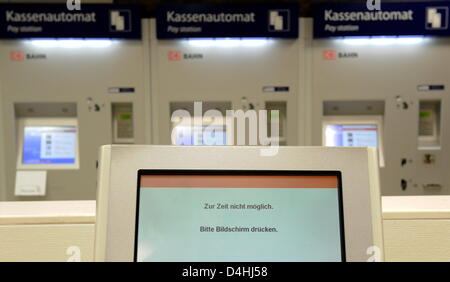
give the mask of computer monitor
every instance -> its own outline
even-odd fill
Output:
[[[209,170],[141,170],[138,175],[137,202],[134,260],[139,262],[204,261],[329,261],[334,262],[345,261],[345,245],[340,172],[279,171]]]
[[[383,137],[383,124],[381,116],[326,116],[323,121],[323,135],[322,142],[324,146],[351,147],[373,147],[378,149],[379,155],[380,166],[384,168]]]
[[[204,145],[217,146],[221,146],[231,144],[232,135],[227,133],[227,126],[222,120],[218,121],[212,121],[206,118],[185,118],[181,123],[172,123],[172,144],[182,146],[193,146],[191,145],[200,146]]]
[[[179,125],[174,128],[175,132],[176,140],[174,145],[213,145],[217,146],[222,145],[227,145],[227,141],[226,126],[222,125],[206,126],[189,126]]]
[[[76,119],[64,118],[27,118],[19,120],[19,126],[18,131],[19,135],[19,139],[17,166],[18,169],[75,169],[79,168],[78,151],[78,129]]]
[[[365,261],[373,257],[373,247],[378,246],[377,258],[382,260],[382,241],[380,199],[376,150],[371,148],[280,147],[276,156],[264,157],[260,151],[268,147],[250,146],[129,146],[113,145],[102,147],[99,172],[95,252],[95,261],[328,261]]]

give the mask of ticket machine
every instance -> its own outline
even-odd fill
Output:
[[[1,181],[1,200],[93,200],[96,196],[96,186],[97,148],[104,144],[119,144],[144,143],[150,132],[145,130],[147,121],[144,112],[148,82],[144,82],[143,70],[148,63],[144,60],[146,47],[141,32],[141,21],[134,6],[84,4],[79,16],[96,14],[98,20],[94,22],[64,24],[65,28],[59,28],[62,23],[42,21],[44,33],[17,33],[0,32],[0,77],[1,111],[0,157]],[[68,12],[65,4],[41,4],[37,5],[1,4],[0,11],[8,10],[18,14],[41,12],[50,15]]]
[[[206,111],[215,110],[225,115],[227,110],[241,110],[245,112],[249,110],[275,110],[279,113],[271,117],[280,119],[279,144],[290,145],[304,144],[306,121],[305,107],[304,72],[299,66],[304,64],[304,25],[298,21],[298,6],[290,4],[258,5],[214,5],[159,5],[156,20],[150,20],[151,61],[153,136],[153,144],[181,144],[171,141],[173,125],[172,116],[178,110],[185,110],[194,118],[194,102],[202,102],[202,109],[196,119],[200,120]],[[234,21],[212,21],[206,16],[229,17]],[[177,21],[171,16],[189,15],[184,21]],[[237,140],[230,140],[232,144],[237,144]]]
[[[448,13],[448,3],[415,2],[406,4],[402,3],[383,3],[383,11],[367,11],[365,3],[339,4],[325,3],[316,5],[314,19],[313,64],[313,144],[318,145],[349,146],[373,146],[379,149],[381,171],[382,195],[417,195],[446,194],[450,193],[450,179],[447,172],[450,165],[450,133],[448,125],[450,118],[448,111],[449,91],[448,65],[450,58],[450,43],[448,30],[443,28],[445,21],[438,21],[439,15]],[[345,17],[352,14],[355,20]],[[380,20],[380,15],[389,20]],[[394,13],[403,17],[394,17]]]

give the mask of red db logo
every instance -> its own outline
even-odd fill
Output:
[[[182,58],[182,52],[178,51],[169,51],[168,54],[168,60],[171,61],[180,61]]]
[[[25,59],[25,53],[21,51],[11,51],[10,54],[10,60],[13,61],[24,61]]]
[[[324,50],[322,56],[324,61],[325,60],[336,60],[337,56],[337,52],[333,50]]]

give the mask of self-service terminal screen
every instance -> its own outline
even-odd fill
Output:
[[[361,124],[357,124],[353,125],[349,124],[342,125],[334,124],[328,124],[325,129],[325,140],[326,146],[334,146],[357,147],[378,147],[378,125],[368,124],[365,125]]]
[[[77,144],[77,128],[74,126],[25,126],[24,128],[22,164],[27,165],[34,165],[43,164],[47,165],[60,164],[76,164]]]
[[[341,183],[340,172],[263,171],[214,171],[140,170],[138,177],[138,184],[135,241],[135,261],[220,261],[224,262],[237,261],[345,261]]]
[[[223,145],[227,145],[226,127],[221,125],[213,126],[214,125],[194,127],[196,126],[185,126],[179,125],[174,128],[175,136],[174,145],[216,145],[214,146]]]

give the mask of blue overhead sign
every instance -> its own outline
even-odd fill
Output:
[[[160,4],[157,8],[157,39],[192,38],[251,37],[298,38],[298,12],[299,8],[297,4],[282,4],[235,5],[229,4]]]
[[[69,10],[65,4],[0,4],[0,39],[7,39],[30,38],[108,38],[137,39],[141,39],[141,21],[139,11],[135,6],[123,5],[95,4],[81,4],[81,10]]]
[[[449,21],[449,14],[450,2],[413,2],[393,3],[381,1],[381,10],[369,10],[365,3],[323,3],[315,4],[313,8],[314,18],[314,37],[317,38],[351,36],[404,36],[421,35],[444,36],[450,36]]]

